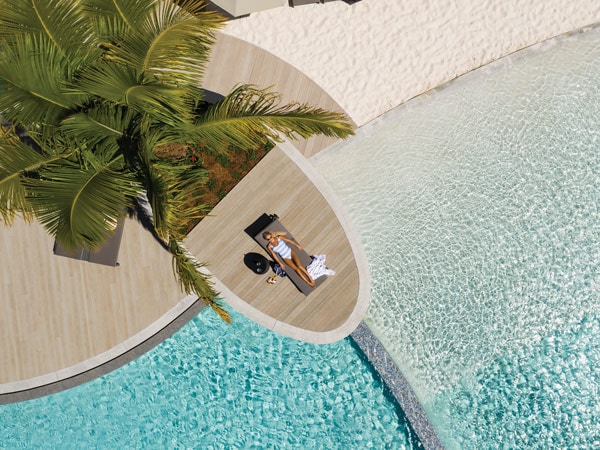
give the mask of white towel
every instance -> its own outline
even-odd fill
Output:
[[[308,265],[306,269],[313,279],[317,279],[323,275],[335,275],[335,271],[329,268],[325,265],[326,257],[325,255],[314,255],[311,263]]]

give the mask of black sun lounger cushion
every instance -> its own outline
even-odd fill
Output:
[[[304,295],[308,295],[316,289],[321,284],[326,280],[327,276],[323,275],[315,280],[316,287],[314,288],[310,287],[294,270],[286,268],[286,272],[287,276]],[[298,242],[285,228],[278,220],[274,220],[253,237],[265,250],[269,256],[271,256],[267,248],[267,241],[262,236],[263,232],[268,231],[281,231],[286,233],[285,237],[294,241],[294,242]],[[297,254],[304,267],[306,267],[311,263],[312,259],[304,250],[300,251],[295,246],[291,245],[291,247]]]

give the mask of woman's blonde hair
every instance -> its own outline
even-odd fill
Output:
[[[286,235],[286,233],[281,231],[264,231],[262,235],[263,239],[268,240],[267,236],[275,237],[284,236]]]

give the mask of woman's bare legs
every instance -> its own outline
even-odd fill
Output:
[[[285,263],[298,273],[299,276],[309,285],[314,288],[315,286],[315,282],[310,275],[302,265],[296,253],[292,249],[292,259],[284,259]]]

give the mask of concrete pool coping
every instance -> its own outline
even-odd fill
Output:
[[[193,296],[188,295],[166,314],[143,330],[120,344],[102,353],[82,362],[55,372],[28,379],[7,383],[0,385],[0,405],[27,400],[55,393],[73,387],[104,375],[118,368],[150,350],[169,337],[201,311],[205,307],[204,303]]]

